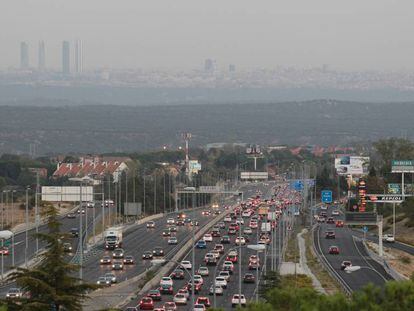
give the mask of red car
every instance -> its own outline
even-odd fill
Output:
[[[343,227],[344,226],[344,222],[340,220],[339,220],[337,221],[336,222],[336,227]]]
[[[159,290],[157,289],[153,289],[155,290],[150,290],[147,295],[147,297],[149,297],[153,299],[153,300],[157,300],[158,301],[162,300],[161,294]]]
[[[140,310],[153,310],[154,308],[154,303],[152,298],[148,297],[143,297],[145,298],[142,298],[138,305]]]
[[[194,293],[197,294],[198,294],[201,289],[201,284],[199,283],[195,283],[194,289]],[[186,289],[190,292],[188,293],[192,293],[192,284],[190,281],[186,286]]]
[[[180,269],[177,269],[173,271],[170,276],[173,279],[184,279],[185,275],[184,276],[184,271]]]
[[[208,297],[201,297],[201,296],[197,298],[196,303],[197,304],[202,304],[206,306],[204,307],[210,307],[211,303],[210,305],[210,301]]]
[[[238,257],[234,255],[231,255],[226,257],[226,261],[230,261],[234,263],[237,263],[238,259]]]
[[[330,246],[329,249],[329,254],[339,254],[339,247],[335,246]]]
[[[1,254],[4,255],[9,255],[9,250],[8,248],[4,246],[5,247],[1,247],[0,250],[0,256]]]

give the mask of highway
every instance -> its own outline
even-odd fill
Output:
[[[239,285],[239,267],[240,263],[236,263],[227,289],[224,290],[224,296],[217,296],[217,307],[223,308],[227,310],[231,308],[231,297],[238,292]],[[195,249],[195,271],[201,266],[205,266],[204,259],[205,254],[212,250],[216,243],[220,243],[220,237],[215,237],[212,242],[207,242],[207,249]],[[195,300],[200,296],[204,296],[209,297],[213,306],[213,296],[209,296],[209,289],[214,279],[214,270],[216,266],[209,266],[209,276],[203,277],[204,283],[200,292],[196,296]],[[256,270],[248,270],[249,255],[256,255],[256,251],[249,249],[245,246],[241,248],[242,252],[241,274],[242,278],[248,272],[252,273],[256,276]],[[249,301],[254,300],[255,296],[256,284],[248,284],[242,283],[242,292]],[[226,253],[231,249],[237,248],[234,241],[238,234],[231,236],[231,244],[224,244],[224,253],[220,258],[220,263],[217,267],[217,274],[221,271],[221,267]],[[174,280],[174,295],[179,289],[183,288],[190,279],[189,274],[185,273],[185,280]],[[252,229],[252,235],[241,234],[249,239],[248,244],[257,244],[257,235],[260,228],[260,221],[258,229]],[[260,185],[257,190],[262,192],[262,197],[270,198],[272,191],[272,187]],[[173,295],[163,295],[161,302],[156,302],[156,307],[161,307],[164,303],[173,299]],[[180,306],[179,310],[190,310],[191,302],[191,298],[185,306]],[[190,250],[183,259],[192,261],[192,251]],[[132,301],[124,307],[135,307],[139,301],[139,299],[136,301]],[[277,243],[274,253],[279,254],[279,242],[283,242],[283,240],[276,239]],[[265,257],[262,251],[259,255],[261,266],[264,264]],[[248,226],[249,222],[249,218],[244,218],[245,224],[241,227],[242,233],[244,228]],[[221,230],[221,235],[226,235],[229,224],[226,222],[226,228]],[[283,227],[279,225],[276,231],[276,236],[280,235]],[[256,194],[256,190],[246,194],[245,198]],[[270,253],[271,246],[268,246],[266,252]],[[268,262],[267,267],[270,268],[270,262]],[[267,260],[270,261],[270,255]],[[260,269],[259,273],[263,273]]]
[[[353,237],[353,231],[346,227],[336,229],[335,224],[319,223],[316,228],[314,235],[314,241],[317,252],[322,256],[324,265],[338,280],[348,293],[358,290],[370,283],[379,286],[383,286],[385,282],[393,279],[386,272],[380,264],[370,258],[363,245],[360,241],[355,241]],[[350,260],[353,266],[361,266],[360,270],[351,273],[347,273],[340,268],[342,261]],[[335,232],[335,239],[326,239],[325,236],[326,229],[333,229]],[[340,251],[339,255],[329,254],[329,247],[334,245],[338,246]],[[335,219],[342,219],[342,216],[334,216]],[[328,217],[331,216],[331,211],[328,209]]]

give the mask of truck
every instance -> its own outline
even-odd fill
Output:
[[[105,248],[107,250],[113,250],[113,249],[122,247],[122,243],[123,237],[121,228],[117,228],[113,227],[107,229],[104,234]]]
[[[271,222],[262,222],[261,227],[261,232],[265,232],[267,233],[271,232]]]

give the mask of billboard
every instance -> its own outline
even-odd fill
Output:
[[[391,169],[392,173],[404,173],[402,172],[409,173],[414,173],[414,161],[410,160],[393,160],[391,164],[392,168]]]
[[[387,186],[387,193],[390,194],[401,194],[401,188],[402,190],[401,184],[397,183],[389,183]],[[404,184],[404,194],[414,194],[414,184]]]
[[[189,170],[191,174],[198,174],[199,171],[201,171],[201,163],[200,163],[196,160],[190,160],[189,163]]]
[[[81,187],[77,186],[69,186],[65,187],[55,186],[41,186],[41,201],[60,202],[74,202],[85,201],[94,201],[94,192],[92,186],[83,186],[81,192]]]
[[[339,175],[364,175],[368,173],[369,157],[343,155],[342,155],[335,158],[335,169]]]
[[[268,178],[268,172],[241,172],[241,174],[240,178],[243,180],[267,180]]]

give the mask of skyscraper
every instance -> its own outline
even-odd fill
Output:
[[[29,67],[29,57],[28,44],[25,42],[21,42],[20,47],[20,65],[21,69],[28,69]]]
[[[216,64],[214,60],[212,59],[206,59],[204,65],[204,71],[207,73],[211,73],[215,71]]]
[[[78,73],[78,74],[83,72],[83,44],[82,40],[76,40],[75,43],[75,72]]]
[[[66,75],[70,74],[70,43],[67,41],[63,41],[62,46],[62,73]]]
[[[38,70],[42,71],[45,70],[46,66],[45,53],[45,45],[44,41],[40,41],[39,43],[38,52]]]

